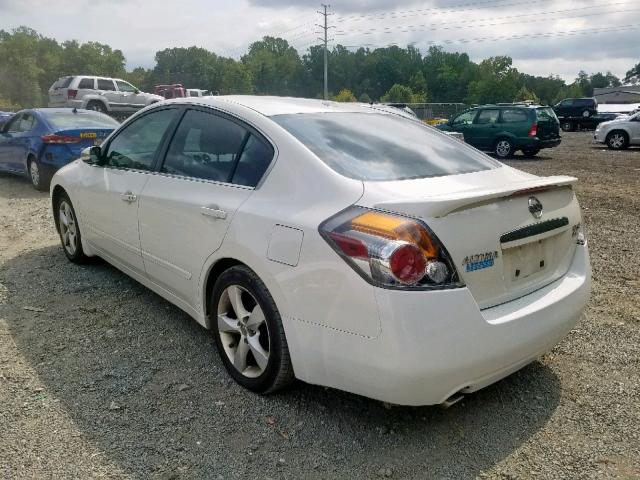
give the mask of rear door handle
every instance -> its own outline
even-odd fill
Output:
[[[121,199],[126,202],[131,203],[135,202],[137,200],[137,196],[131,192],[129,191],[126,192],[121,194]]]
[[[205,206],[201,207],[201,211],[202,215],[208,216],[217,219],[226,219],[227,212],[221,209],[216,205],[212,205],[210,206]]]

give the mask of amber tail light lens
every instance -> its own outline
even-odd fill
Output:
[[[447,251],[432,231],[420,220],[402,215],[354,206],[341,212],[324,222],[319,229],[321,235],[340,256],[365,279],[374,285],[389,288],[418,289],[448,288],[461,286],[457,272]]]

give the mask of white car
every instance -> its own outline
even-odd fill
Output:
[[[581,225],[581,214],[570,177],[539,177],[508,167],[423,123],[366,105],[274,97],[222,96],[197,99],[183,98],[151,106],[129,119],[100,146],[84,152],[83,158],[59,170],[50,182],[53,211],[66,256],[76,263],[96,254],[191,315],[214,335],[223,362],[234,380],[257,393],[269,393],[297,379],[404,405],[449,404],[512,373],[550,349],[571,330],[583,312],[590,292],[590,263]]]
[[[630,116],[623,116],[607,122],[600,123],[596,128],[594,135],[594,140],[599,143],[603,143],[612,149],[625,149],[632,145],[640,145],[640,113],[636,113]]]
[[[49,98],[48,107],[64,107],[93,110],[105,113],[118,113],[129,114],[134,113],[146,106],[164,100],[162,96],[142,92],[137,88],[122,79],[91,76],[66,76],[59,79],[51,86],[48,92]]]

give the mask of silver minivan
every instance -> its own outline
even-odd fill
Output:
[[[160,96],[143,92],[124,80],[105,77],[91,76],[65,76],[57,80],[49,89],[49,107],[64,107],[79,108],[98,111],[104,113],[118,113],[131,114],[150,104],[165,100]]]

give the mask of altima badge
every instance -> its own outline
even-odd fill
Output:
[[[543,210],[543,205],[536,197],[532,196],[528,198],[528,209],[533,216],[533,217],[538,219],[541,218]]]

